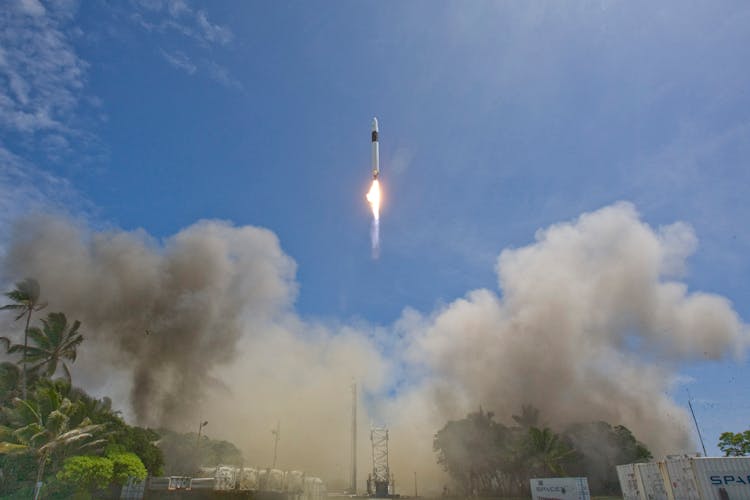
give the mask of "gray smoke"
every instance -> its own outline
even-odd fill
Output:
[[[689,226],[679,223],[655,230],[642,222],[632,204],[620,203],[581,216],[573,222],[557,224],[537,233],[535,242],[523,248],[504,250],[496,263],[502,297],[491,290],[476,290],[427,317],[412,312],[404,316],[409,362],[424,374],[423,383],[393,404],[393,412],[439,415],[432,428],[449,416],[457,419],[481,404],[507,419],[525,403],[541,409],[542,419],[558,431],[568,423],[600,420],[628,426],[656,455],[696,450],[687,413],[667,396],[676,379],[678,362],[693,360],[715,360],[743,355],[749,332],[725,298],[715,295],[688,291],[685,285],[675,280],[686,270],[686,259],[696,248],[697,240]],[[412,430],[416,433],[419,426],[413,421]]]
[[[295,294],[295,263],[281,252],[276,236],[269,231],[252,227],[234,228],[222,222],[201,221],[160,244],[141,231],[128,232],[118,231],[91,232],[67,219],[36,214],[17,223],[4,266],[7,275],[35,275],[42,284],[43,295],[53,310],[60,310],[84,323],[86,362],[83,377],[91,381],[106,379],[111,370],[122,369],[131,374],[130,401],[138,422],[153,425],[173,425],[192,414],[208,386],[220,384],[211,371],[218,365],[229,363],[237,356],[236,344],[243,333],[252,334],[255,328],[289,305]]]
[[[139,422],[188,430],[202,418],[208,419],[210,435],[235,442],[254,466],[269,466],[273,448],[271,430],[280,419],[279,466],[314,471],[330,480],[346,479],[349,460],[349,382],[357,379],[361,391],[359,456],[361,472],[369,467],[367,426],[371,422],[391,427],[391,468],[404,479],[416,471],[426,492],[443,487],[432,449],[432,435],[450,419],[461,418],[481,404],[503,420],[528,403],[541,409],[544,422],[559,430],[568,423],[600,420],[626,425],[657,454],[694,450],[686,412],[666,395],[678,376],[678,363],[698,359],[723,359],[744,354],[749,332],[725,297],[689,291],[679,280],[698,241],[689,226],[679,223],[655,230],[642,222],[633,206],[622,202],[538,232],[534,244],[501,252],[497,266],[500,291],[478,289],[438,310],[424,314],[407,308],[393,325],[375,328],[369,325],[320,324],[300,318],[291,307],[296,296],[295,267],[270,231],[213,221],[199,222],[161,243],[142,232],[92,231],[61,217],[33,216],[17,224],[3,267],[7,279],[33,276],[41,282],[44,301],[82,321],[87,339],[73,375],[77,381],[115,396],[129,390],[133,414]],[[400,389],[392,395],[396,378]]]

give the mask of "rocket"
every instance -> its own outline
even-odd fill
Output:
[[[379,175],[379,154],[378,131],[378,125],[377,118],[373,118],[372,125],[371,137],[372,147],[372,170],[373,180],[377,180]]]

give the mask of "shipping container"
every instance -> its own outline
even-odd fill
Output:
[[[696,483],[701,495],[701,500],[750,500],[750,457],[724,457],[720,458],[698,458],[690,459]]]
[[[687,457],[674,457],[660,463],[660,467],[662,471],[667,492],[670,500],[701,500],[692,467],[691,458]]]
[[[639,487],[642,500],[669,500],[666,490],[663,477],[658,463],[652,462],[650,463],[641,463],[635,464],[635,468],[639,481]]]
[[[553,478],[531,479],[530,482],[532,497],[533,500],[590,500],[590,495],[588,485],[587,478]]]
[[[623,497],[623,500],[642,500],[640,482],[635,466],[637,464],[624,464],[616,467],[618,477]]]

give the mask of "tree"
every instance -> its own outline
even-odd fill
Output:
[[[24,355],[28,344],[28,331],[32,313],[42,309],[47,305],[39,303],[40,293],[40,287],[38,282],[32,278],[27,278],[20,282],[16,283],[16,289],[4,294],[15,303],[2,306],[0,310],[12,310],[19,313],[15,319],[18,320],[26,316],[26,323],[24,331]],[[21,382],[21,387],[22,397],[26,400],[27,394],[26,368],[24,364]],[[6,344],[9,344],[9,339],[2,337]]]
[[[579,476],[588,476],[590,491],[602,494],[619,494],[620,490],[619,482],[616,472],[616,465],[648,461],[653,457],[645,445],[637,440],[630,430],[623,426],[613,426],[606,422],[600,421],[586,423],[577,423],[569,425],[562,434],[562,439],[577,451],[576,455],[568,464],[566,469],[568,473]]]
[[[22,396],[21,388],[22,379],[23,375],[22,370],[17,363],[5,361],[0,364],[0,406],[6,406],[10,405],[13,399]],[[38,376],[35,371],[27,371],[27,383],[33,386]]]
[[[529,427],[527,436],[524,441],[525,461],[528,465],[530,476],[536,477],[559,476],[565,476],[564,463],[568,460],[575,454],[575,450],[570,446],[561,440],[559,435],[547,428],[540,429],[535,427]]]
[[[13,408],[2,408],[4,425],[0,426],[0,450],[6,449],[6,453],[31,453],[37,458],[37,485],[44,479],[44,471],[48,461],[56,459],[64,452],[92,452],[102,448],[106,444],[106,440],[100,438],[105,426],[101,424],[94,424],[86,416],[80,422],[70,417],[76,415],[76,405],[67,398],[62,397],[53,385],[41,385],[35,390],[33,396],[26,400],[18,398],[13,399]],[[35,498],[40,494],[37,488]]]
[[[539,425],[539,419],[540,411],[532,405],[522,405],[522,410],[520,415],[512,415],[512,419],[520,426],[523,428],[528,428],[535,427]]]
[[[9,352],[13,352],[22,349],[25,354],[22,359],[22,363],[32,365],[31,370],[39,370],[46,376],[50,378],[56,373],[59,364],[61,364],[67,381],[71,381],[70,372],[65,360],[72,362],[76,360],[78,346],[83,342],[83,337],[78,331],[81,322],[76,321],[69,326],[65,314],[59,312],[48,314],[47,318],[42,320],[43,328],[34,327],[28,328],[28,334],[35,346],[25,346],[15,345],[10,347]]]
[[[509,488],[510,479],[502,474],[510,466],[511,458],[508,452],[511,446],[512,436],[508,428],[494,421],[494,413],[486,412],[480,407],[478,412],[468,414],[465,419],[449,422],[434,435],[433,448],[438,454],[438,462],[462,488],[466,492],[488,493]]]
[[[125,484],[130,477],[137,481],[141,481],[147,477],[147,471],[143,463],[136,454],[129,452],[116,452],[107,454],[107,458],[113,462],[113,470],[112,481],[119,486]]]
[[[161,437],[157,443],[163,455],[164,461],[164,472],[168,475],[189,475],[198,471],[202,466],[231,465],[240,465],[243,461],[242,453],[235,445],[227,441],[217,440],[212,439],[202,434],[199,446],[197,446],[197,433],[179,433],[165,429],[159,429],[158,433]]]
[[[733,456],[745,456],[750,455],[750,429],[739,433],[725,432],[720,435],[718,446],[726,457]]]
[[[112,482],[114,470],[114,464],[112,460],[104,457],[83,455],[85,456],[75,456],[65,459],[62,469],[56,476],[58,480],[65,484],[75,491],[79,497],[92,491],[106,488]]]

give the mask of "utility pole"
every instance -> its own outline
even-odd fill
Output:
[[[417,473],[415,470],[414,475],[414,497],[416,498],[418,497],[417,478]]]
[[[199,424],[199,428],[197,440],[197,447],[201,446],[200,445],[200,440],[201,436],[202,428],[208,425],[208,421],[201,421]]]
[[[276,468],[277,456],[277,452],[278,444],[280,437],[280,421],[277,420],[277,424],[276,429],[271,431],[274,436],[274,448],[273,463],[272,468]]]
[[[351,387],[352,393],[352,414],[351,437],[351,459],[352,467],[351,476],[350,493],[356,496],[357,490],[357,414],[357,386],[356,382],[353,382]]]

